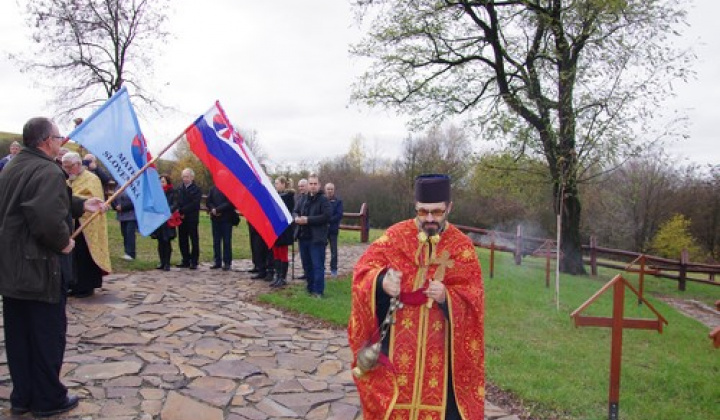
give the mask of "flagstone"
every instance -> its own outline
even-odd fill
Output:
[[[195,350],[197,354],[213,359],[218,360],[223,356],[230,350],[231,346],[230,344],[221,340],[212,338],[205,338],[198,340],[195,344]]]
[[[108,386],[106,389],[106,398],[110,399],[135,397],[138,393],[138,389],[130,387],[121,387]]]
[[[221,360],[217,362],[206,366],[202,369],[210,375],[219,377],[239,379],[241,380],[253,375],[260,374],[261,370],[256,366],[241,360]]]
[[[308,412],[305,416],[305,420],[322,420],[327,419],[330,411],[330,407],[329,404],[324,404],[314,408]],[[353,417],[349,417],[350,420]]]
[[[297,379],[293,379],[289,380],[286,380],[276,383],[271,392],[272,394],[287,393],[295,393],[304,391],[304,389]]]
[[[261,411],[251,407],[241,408],[243,409],[232,410],[231,414],[228,418],[228,420],[268,420],[268,415]]]
[[[150,293],[144,298],[143,303],[146,304],[151,304],[160,303],[165,297],[166,296],[162,293]]]
[[[77,378],[94,379],[109,379],[118,377],[124,375],[128,375],[137,374],[142,367],[142,363],[131,361],[124,361],[122,362],[108,362],[100,364],[93,364],[80,366],[73,371],[73,377]]]
[[[140,387],[142,383],[142,379],[137,376],[122,376],[108,381],[103,385],[106,387]]]
[[[150,338],[127,332],[115,332],[103,336],[87,337],[82,341],[89,343],[95,344],[119,346],[132,345],[146,345],[150,340]]]
[[[358,406],[341,402],[335,402],[330,405],[330,416],[325,418],[329,419],[327,420],[334,419],[339,420],[350,419],[354,419],[359,412]]]
[[[313,408],[319,405],[339,400],[343,398],[344,394],[340,392],[318,392],[316,393],[297,393],[273,395],[272,398],[282,405],[289,408],[303,416]]]
[[[187,328],[193,325],[197,322],[197,318],[175,318],[166,326],[163,329],[168,332],[173,333]]]
[[[276,402],[269,398],[263,398],[256,406],[256,408],[261,411],[272,417],[297,417],[298,413]]]
[[[90,355],[104,358],[108,359],[124,357],[127,354],[117,349],[100,349],[102,350],[93,351],[89,353]]]
[[[162,375],[169,374],[171,375],[176,374],[179,372],[178,368],[174,365],[167,363],[154,363],[146,366],[142,371],[142,375]]]
[[[168,325],[169,324],[169,320],[165,319],[158,319],[151,321],[142,323],[139,325],[139,329],[144,330],[156,330],[164,327]]]
[[[131,319],[127,317],[116,317],[105,325],[109,326],[107,327],[116,328],[122,328],[127,327],[133,325],[135,325],[136,321]]]
[[[302,371],[308,373],[314,372],[321,361],[316,355],[281,354],[278,354],[278,366],[282,368],[290,368]]]
[[[146,400],[160,400],[164,398],[166,394],[166,392],[162,390],[154,388],[144,388],[139,391],[141,396]]]
[[[212,390],[199,388],[189,388],[182,391],[184,394],[217,407],[225,408],[224,407],[228,406],[234,395],[232,393],[224,392],[220,392]]]
[[[188,378],[195,378],[205,376],[205,373],[201,370],[193,366],[186,364],[180,364],[176,365],[180,371],[181,374]]]
[[[158,399],[159,400],[146,400],[141,403],[140,408],[143,413],[150,416],[149,419],[150,420],[155,416],[159,415],[162,409],[163,405],[163,401]]]
[[[318,367],[316,372],[317,376],[322,377],[329,377],[334,376],[338,374],[343,371],[343,365],[341,361],[335,360],[330,360],[321,363]]]
[[[213,377],[209,376],[205,376],[194,380],[188,384],[188,388],[196,388],[203,389],[220,392],[229,392],[235,389],[236,385],[235,381],[229,379]]]
[[[304,378],[301,378],[297,380],[303,387],[306,391],[313,392],[325,390],[328,387],[327,382],[323,381],[316,380]]]
[[[223,414],[222,410],[194,400],[188,397],[175,392],[170,392],[166,401],[161,411],[160,416],[162,420],[223,420]]]

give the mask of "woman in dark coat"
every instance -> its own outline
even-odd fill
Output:
[[[176,236],[177,216],[175,213],[177,209],[175,191],[168,175],[164,174],[160,176],[160,182],[165,194],[170,209],[173,214],[170,219],[155,230],[151,235],[152,238],[157,239],[158,243],[157,247],[160,263],[156,268],[166,271],[170,271],[170,260],[172,252],[172,247],[171,242]]]
[[[288,248],[294,241],[293,226],[288,226],[282,234],[277,239],[272,249],[275,268],[275,278],[270,286],[276,288],[285,286],[287,283],[286,279],[289,265]],[[283,176],[279,176],[275,181],[275,187],[282,200],[286,206],[289,212],[292,212],[295,206],[295,193],[292,189],[292,181]]]

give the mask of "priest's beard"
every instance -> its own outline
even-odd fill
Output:
[[[435,236],[443,231],[445,227],[445,222],[437,223],[439,222],[421,222],[420,227],[423,232],[429,237]]]

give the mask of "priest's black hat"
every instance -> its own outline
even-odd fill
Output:
[[[440,174],[424,174],[417,177],[415,181],[415,201],[423,203],[427,203],[450,202],[451,195],[450,192],[450,178],[448,175]]]

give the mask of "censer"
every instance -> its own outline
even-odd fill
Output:
[[[381,350],[382,342],[386,336],[389,330],[391,325],[395,322],[394,317],[396,310],[401,309],[404,305],[396,298],[391,298],[390,302],[390,306],[386,315],[380,327],[379,340],[373,344],[369,344],[360,349],[357,354],[356,367],[351,371],[356,378],[360,378],[366,373],[371,370],[377,365]]]

